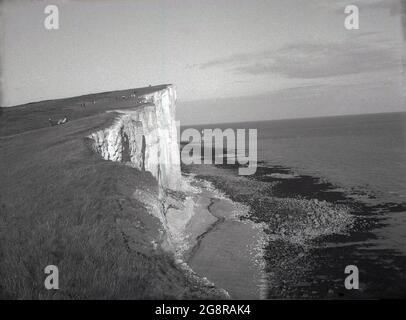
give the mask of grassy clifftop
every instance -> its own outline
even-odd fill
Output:
[[[68,115],[69,121],[102,113],[109,110],[120,108],[129,108],[137,106],[140,103],[137,97],[163,89],[168,85],[160,85],[141,88],[91,94],[75,97],[60,99],[35,102],[13,107],[0,109],[0,137],[19,133],[37,129],[49,126],[48,118],[56,120]]]
[[[95,103],[83,108],[80,97],[56,101],[49,101],[32,105],[6,109],[0,117],[1,134],[0,147],[0,298],[46,299],[55,298],[69,299],[106,298],[132,299],[159,298],[218,298],[215,288],[202,287],[175,264],[172,254],[164,251],[153,243],[159,238],[160,221],[148,213],[147,208],[131,196],[136,188],[157,194],[157,183],[150,173],[139,171],[123,164],[101,160],[91,149],[85,136],[110,124],[115,117],[115,113],[104,113],[108,109],[134,107],[135,100],[122,99],[123,91],[92,96],[91,100],[101,98]],[[60,290],[46,290],[44,286],[44,268],[51,264],[59,266]],[[57,118],[66,115],[71,119],[64,125],[48,127],[48,117]],[[158,88],[138,89],[139,95]]]

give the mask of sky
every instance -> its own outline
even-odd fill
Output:
[[[405,111],[405,40],[402,23],[406,8],[404,0],[155,0],[104,0],[24,1],[1,2],[1,106],[12,106],[35,101],[166,83],[176,84],[178,95],[177,117],[183,124],[248,121],[378,112]],[[347,30],[344,26],[344,8],[349,4],[359,6],[359,30]],[[44,26],[44,8],[50,4],[58,5],[59,13],[59,30],[47,30]]]

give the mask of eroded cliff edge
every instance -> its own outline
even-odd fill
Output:
[[[112,110],[120,114],[110,127],[98,131],[90,135],[90,138],[94,140],[93,146],[98,153],[106,160],[130,163],[133,167],[143,171],[149,171],[158,181],[160,187],[167,189],[180,190],[181,186],[180,158],[175,117],[176,108],[175,104],[176,100],[176,92],[174,86],[168,85],[165,89],[149,94],[140,97],[143,104],[131,109],[122,109]]]
[[[133,198],[140,202],[148,209],[149,213],[158,218],[161,223],[160,236],[153,240],[153,244],[173,253],[177,263],[193,280],[205,287],[214,288],[214,284],[207,280],[196,275],[184,260],[184,254],[194,242],[189,239],[188,228],[189,223],[194,214],[197,198],[187,191],[189,186],[182,178],[180,166],[180,152],[178,134],[175,117],[176,109],[176,91],[174,85],[168,85],[164,89],[138,97],[141,104],[133,108],[110,110],[118,115],[111,125],[95,132],[90,135],[93,149],[106,160],[123,163],[138,170],[150,172],[157,181],[158,187],[158,194],[140,189],[133,190]],[[215,294],[226,299],[229,295],[220,288]]]
[[[171,251],[163,248],[167,234],[164,217],[174,213],[175,207],[184,203],[175,197],[182,193],[168,189],[178,180],[169,179],[161,172],[177,172],[181,171],[158,165],[157,159],[164,156],[160,151],[159,142],[149,159],[147,141],[155,135],[169,138],[170,133],[160,132],[158,126],[162,113],[175,110],[164,107],[171,105],[170,86],[159,86],[93,94],[84,96],[45,101],[9,108],[0,117],[0,207],[0,298],[33,299],[94,299],[221,298],[225,296],[212,285],[202,283],[179,264]],[[147,131],[143,126],[145,152],[134,153],[135,164],[131,160],[130,144],[122,134],[121,161],[107,161],[94,151],[94,140],[87,137],[130,119],[127,113],[138,110],[140,122],[148,114],[158,122],[150,124],[151,136],[146,135]],[[44,267],[50,264],[58,266],[60,273],[60,290],[46,290],[44,286]],[[58,119],[67,115],[69,119],[67,124],[49,127],[47,118]],[[143,151],[143,138],[133,132]],[[155,166],[155,171],[146,171]],[[133,130],[132,126],[128,124],[128,130]],[[157,108],[161,103],[162,109]]]
[[[179,149],[175,117],[176,109],[176,91],[174,85],[168,85],[163,89],[138,97],[139,104],[132,108],[110,110],[117,114],[113,123],[109,126],[93,133],[90,136],[94,150],[106,160],[124,163],[141,171],[150,172],[156,179],[158,183],[158,195],[143,192],[139,189],[134,191],[134,197],[149,207],[150,213],[159,218],[164,229],[160,232],[164,234],[163,247],[170,245],[166,215],[168,204],[168,190],[180,191],[182,186]]]

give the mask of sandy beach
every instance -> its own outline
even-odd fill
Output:
[[[261,298],[261,284],[264,276],[262,258],[262,246],[263,236],[261,227],[247,220],[241,220],[240,216],[246,213],[244,208],[218,192],[218,190],[210,188],[205,181],[195,181],[201,190],[196,196],[196,200],[193,211],[194,212],[185,228],[183,239],[188,243],[182,253],[183,259],[199,276],[206,278],[217,286],[227,291],[232,299],[256,299]]]

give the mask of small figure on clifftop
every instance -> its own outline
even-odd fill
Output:
[[[48,119],[49,125],[50,126],[54,126],[56,123],[50,118]]]
[[[64,118],[58,120],[57,122],[53,120],[50,118],[48,119],[49,125],[50,126],[52,126],[64,124],[68,122],[68,119],[66,115]]]
[[[65,124],[68,120],[66,115],[63,119],[59,119],[57,124],[60,125],[61,124]]]

